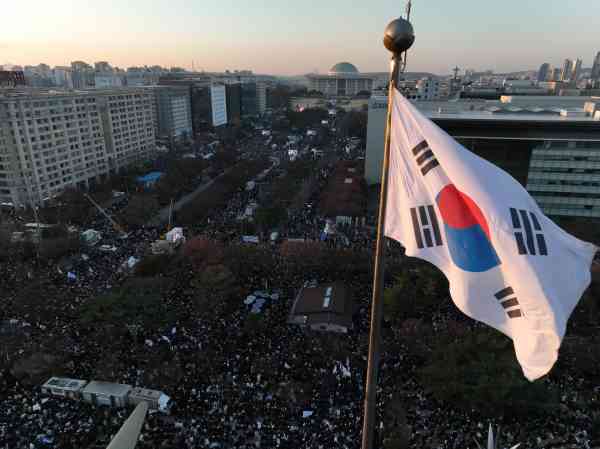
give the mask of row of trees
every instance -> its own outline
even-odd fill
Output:
[[[329,120],[328,110],[320,108],[309,108],[302,111],[295,111],[289,110],[287,113],[287,119],[289,122],[291,127],[301,129],[320,127],[322,120]]]
[[[283,224],[288,215],[288,210],[302,207],[307,198],[311,193],[314,182],[314,161],[307,159],[297,159],[286,164],[285,167],[286,172],[285,176],[275,179],[272,184],[272,188],[268,197],[264,203],[269,205],[262,206],[256,211],[254,219],[255,223],[261,230],[266,231],[273,229]]]
[[[78,251],[80,247],[80,241],[78,233],[69,233],[66,227],[58,225],[52,228],[44,229],[39,231],[33,230],[23,235],[22,239],[12,239],[13,229],[9,227],[0,230],[0,262],[6,263],[10,261],[15,262],[25,262],[38,258],[42,262],[57,260],[67,255],[72,254]]]
[[[244,188],[247,182],[269,166],[269,161],[260,159],[262,160],[257,160],[243,161],[239,163],[218,179],[208,188],[194,199],[178,212],[178,220],[181,224],[190,225],[194,224],[201,220],[205,219],[210,213],[216,209],[225,207],[229,199],[237,192]]]
[[[193,191],[198,184],[204,170],[208,167],[208,163],[204,160],[194,159],[187,159],[183,160],[179,159],[170,161],[166,165],[164,174],[159,180],[154,188],[154,192],[159,203],[164,205],[169,203],[171,199],[176,199],[183,194]]]

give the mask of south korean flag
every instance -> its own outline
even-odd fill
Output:
[[[393,100],[390,159],[385,235],[398,241],[406,248],[407,255],[424,259],[437,266],[448,278],[453,301],[466,314],[497,329],[512,338],[518,360],[526,377],[534,380],[548,373],[556,361],[569,317],[590,282],[590,267],[597,248],[566,233],[544,215],[536,203],[522,186],[504,171],[468,151],[423,115],[396,90]]]

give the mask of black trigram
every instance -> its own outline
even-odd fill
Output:
[[[426,206],[420,206],[417,208],[411,208],[410,210],[416,242],[419,249],[423,249],[425,247],[442,246],[443,244],[442,238],[435,210],[431,204]]]
[[[535,255],[548,256],[548,251],[544,235],[543,235],[541,226],[535,214],[532,212],[510,208],[510,212],[516,240],[518,251],[520,255]],[[524,230],[525,236],[523,235]],[[537,251],[536,249],[537,242]]]
[[[518,301],[514,295],[514,291],[512,287],[508,287],[501,290],[494,295],[499,302],[506,311],[508,317],[512,319],[522,317],[523,314]]]
[[[435,156],[433,152],[429,147],[428,143],[424,140],[416,146],[414,147],[412,151],[417,163],[421,169],[421,173],[425,176],[431,170],[439,165],[439,163]]]

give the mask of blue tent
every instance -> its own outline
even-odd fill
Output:
[[[163,172],[154,171],[156,172],[151,172],[137,178],[137,182],[144,185],[145,189],[151,187],[163,176]]]

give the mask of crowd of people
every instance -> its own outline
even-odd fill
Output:
[[[14,368],[29,359],[32,371],[51,357],[61,361],[57,371],[71,378],[103,380],[163,390],[175,401],[171,414],[153,413],[147,416],[137,448],[219,448],[254,449],[259,448],[354,449],[360,447],[367,352],[371,273],[348,273],[343,279],[332,279],[329,270],[317,268],[307,272],[280,254],[276,243],[258,243],[259,250],[269,252],[275,261],[266,271],[260,264],[249,268],[239,298],[212,302],[209,308],[198,308],[191,282],[195,272],[189,267],[168,275],[174,280],[162,298],[168,309],[177,310],[176,321],[159,328],[120,333],[111,339],[97,340],[104,330],[83,328],[77,318],[77,309],[87,301],[118,286],[133,274],[125,262],[131,257],[141,260],[164,229],[143,227],[130,233],[126,240],[99,214],[87,226],[103,233],[103,243],[117,247],[115,252],[88,251],[63,270],[59,263],[41,267],[24,264],[1,264],[0,270],[3,286],[0,296],[0,338],[7,343],[0,364],[0,449],[70,448],[81,449],[107,443],[125,420],[130,410],[103,408],[81,402],[42,395],[39,386]],[[395,333],[386,333],[378,390],[377,447],[405,425],[408,447],[451,449],[476,447],[474,440],[485,441],[490,417],[437,402],[415,377],[416,362]],[[502,420],[504,442],[529,447],[591,448],[594,428],[581,400],[584,391],[574,378],[566,384],[560,413],[521,423],[508,416]],[[354,329],[343,335],[307,332],[286,322],[295,293],[308,279],[320,282],[343,281],[352,292],[355,303]],[[223,210],[212,211],[207,221],[185,230],[187,235],[201,235],[228,245],[239,245],[243,230],[236,219],[257,193],[241,189]],[[317,210],[319,190],[327,178],[327,170],[306,205],[292,212],[281,228],[281,236],[319,241],[326,223]],[[335,242],[348,250],[373,252],[373,231],[352,227],[344,230],[345,239]],[[275,294],[256,315],[243,300],[256,289]],[[31,283],[39,283],[36,301],[20,304]],[[30,361],[35,354],[40,360]]]

